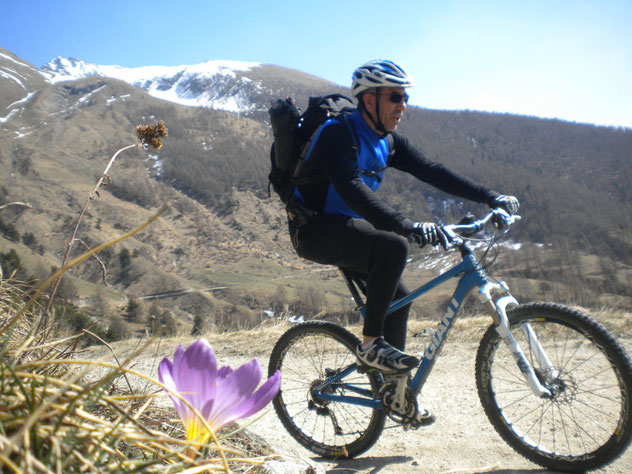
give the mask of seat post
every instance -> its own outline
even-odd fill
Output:
[[[364,301],[362,297],[358,288],[358,283],[355,279],[350,271],[339,267],[339,271],[340,270],[349,289],[358,309],[364,306]]]

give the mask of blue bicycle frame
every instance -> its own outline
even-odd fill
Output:
[[[387,312],[389,314],[410,303],[420,296],[454,278],[460,278],[443,317],[437,326],[409,386],[415,396],[419,394],[431,371],[445,342],[463,303],[471,291],[478,288],[479,296],[489,311],[496,325],[496,329],[510,349],[520,371],[524,375],[532,390],[539,397],[549,396],[550,392],[540,383],[534,371],[516,342],[510,331],[505,309],[510,306],[518,306],[517,302],[504,282],[494,283],[490,282],[469,244],[454,234],[455,229],[464,229],[473,230],[468,226],[448,226],[443,229],[450,233],[462,255],[462,261],[453,267],[401,298],[392,302]],[[312,390],[312,395],[316,399],[361,405],[376,409],[382,408],[382,400],[375,398],[370,390],[351,384],[345,384],[343,379],[358,369],[357,363],[353,363],[337,373]],[[528,333],[529,348],[543,366],[555,371],[529,326],[525,325],[522,329]],[[360,311],[364,317],[365,307],[351,276],[343,270],[344,276],[354,298],[358,304]],[[328,385],[344,383],[346,389],[361,396],[337,395],[323,391]],[[479,230],[490,218],[491,214],[476,223],[474,230]],[[499,292],[501,296],[494,300],[492,296],[492,292]]]

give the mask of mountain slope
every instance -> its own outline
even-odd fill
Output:
[[[31,275],[42,276],[58,263],[79,210],[114,151],[135,141],[134,126],[164,120],[170,132],[161,150],[147,152],[137,149],[122,153],[110,173],[112,182],[91,205],[79,235],[88,246],[113,237],[142,223],[166,201],[173,209],[149,230],[102,254],[110,287],[103,291],[100,266],[88,261],[70,273],[86,305],[105,292],[110,302],[124,303],[129,298],[179,289],[196,289],[179,297],[160,301],[187,321],[197,313],[228,321],[259,317],[257,312],[280,299],[279,291],[314,299],[306,287],[322,291],[327,304],[346,302],[345,290],[331,270],[297,259],[289,245],[281,204],[266,195],[271,134],[266,121],[270,99],[292,95],[304,106],[309,96],[346,90],[313,76],[276,66],[253,65],[230,68],[230,63],[206,63],[197,67],[169,68],[163,76],[153,67],[146,77],[119,72],[120,79],[103,76],[104,67],[91,67],[67,60],[83,77],[62,82],[64,60],[57,60],[58,69],[39,70],[0,49],[0,91],[4,106],[0,110],[0,201],[28,201],[34,208],[4,210],[0,220],[13,223],[21,234],[33,233],[44,248],[43,256],[21,243],[0,240],[0,253],[17,247],[28,263]],[[512,230],[513,238],[563,246],[569,260],[577,259],[578,248],[606,259],[601,266],[613,275],[605,292],[625,294],[630,285],[630,272],[621,262],[631,262],[632,131],[525,117],[471,112],[441,112],[410,107],[401,130],[433,158],[500,191],[514,193],[521,198],[523,221]],[[459,220],[466,211],[482,209],[450,198],[445,205],[445,195],[391,169],[380,194],[395,207],[415,219]],[[133,255],[130,268],[123,268],[120,255],[124,247]],[[239,113],[216,109],[231,103],[243,107]],[[174,103],[152,96],[157,92],[171,95]],[[198,107],[182,106],[181,100],[205,105]]]
[[[2,212],[0,220],[14,224],[21,234],[33,233],[45,251],[41,256],[22,244],[8,242],[1,238],[0,253],[15,247],[22,256],[29,276],[44,277],[52,266],[57,266],[79,211],[101,173],[116,150],[135,141],[134,129],[137,124],[154,122],[167,114],[166,123],[185,123],[193,121],[198,110],[164,103],[125,83],[110,79],[93,78],[54,85],[45,83],[0,126],[0,168],[2,201],[27,201],[32,209],[10,208]],[[277,268],[294,263],[301,265],[286,246],[277,243],[265,248],[240,232],[236,215],[223,220],[208,209],[160,179],[159,155],[135,149],[123,152],[110,172],[112,184],[101,191],[99,198],[91,203],[79,233],[80,240],[89,246],[112,238],[141,224],[164,202],[168,202],[173,209],[146,232],[102,253],[101,258],[108,270],[106,280],[112,286],[105,290],[111,303],[124,304],[128,298],[181,288],[206,288],[225,285],[223,278],[214,278],[209,274],[231,268],[234,275],[239,273],[238,265],[251,259],[264,259]],[[211,309],[240,303],[236,298],[223,298],[217,302],[212,292],[189,294],[172,301],[161,302],[191,321],[193,312],[209,313]],[[84,301],[96,298],[102,276],[100,266],[94,262],[88,262],[71,271],[71,277]],[[244,191],[240,193],[227,193],[235,200],[245,193],[255,207],[251,212],[269,223],[282,217],[280,206],[271,211],[263,209],[259,199]],[[234,118],[241,129],[251,128],[263,136],[264,126],[246,118],[235,117],[224,112],[206,110],[211,119],[222,123]],[[167,141],[174,138],[186,144],[189,134],[198,136],[191,128],[173,126]],[[124,247],[136,255],[124,279],[118,256]],[[86,248],[77,242],[73,256]],[[275,247],[277,256],[269,252]]]
[[[65,81],[72,81],[89,77],[107,77],[121,80],[146,91],[153,97],[187,106],[205,107],[250,115],[266,112],[271,100],[276,97],[291,93],[295,97],[305,98],[305,93],[299,90],[311,87],[322,91],[326,88],[339,89],[326,81],[299,72],[264,64],[233,61],[209,61],[195,65],[171,66],[151,66],[132,68],[126,68],[119,66],[103,66],[86,63],[77,59],[57,57],[42,67],[42,74],[49,82],[54,84]]]
[[[212,61],[197,65],[189,66],[124,68],[119,66],[100,66],[86,63],[76,59],[58,57],[41,68],[45,77],[53,84],[65,81],[72,81],[89,77],[108,77],[118,79],[145,90],[154,97],[188,106],[200,106],[235,112],[250,112],[254,106],[248,98],[257,92],[258,85],[240,74],[261,66],[256,63],[248,63]]]
[[[28,101],[33,93],[44,86],[45,81],[39,70],[33,66],[17,57],[5,49],[0,48],[0,124],[7,120],[5,113],[8,110],[17,110],[22,102]]]

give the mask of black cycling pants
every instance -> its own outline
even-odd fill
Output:
[[[387,308],[394,298],[406,295],[409,291],[400,280],[408,257],[408,243],[405,238],[392,232],[378,230],[365,220],[338,216],[326,216],[297,229],[290,229],[293,244],[299,256],[321,264],[333,265],[346,269],[359,276],[366,282],[366,308],[363,335],[374,337],[384,336],[385,340],[398,349],[404,350],[406,341],[406,328],[410,305],[406,305],[386,317]]]

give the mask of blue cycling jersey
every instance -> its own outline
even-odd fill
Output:
[[[375,228],[407,235],[412,225],[406,217],[379,198],[375,192],[380,185],[386,166],[411,174],[420,180],[448,193],[477,202],[491,203],[498,193],[450,170],[440,163],[430,160],[404,137],[396,132],[392,133],[393,150],[389,159],[389,139],[374,131],[358,110],[348,116],[351,128],[339,120],[329,120],[317,133],[313,140],[299,175],[294,193],[295,197],[309,209],[322,216],[342,216],[352,218],[362,218],[370,222]],[[354,149],[353,135],[358,146],[359,150]]]
[[[357,110],[348,116],[359,147],[356,164],[361,180],[374,192],[379,188],[388,163],[389,151],[388,140],[372,130]],[[357,218],[361,217],[346,204],[334,187],[330,182],[322,211],[326,215],[342,215]],[[340,120],[330,119],[323,125],[314,138],[307,154],[308,159],[317,143],[319,137],[327,127],[335,124],[340,125]],[[297,188],[294,194],[302,200],[302,196]]]

